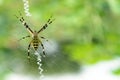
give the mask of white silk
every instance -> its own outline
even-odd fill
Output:
[[[24,11],[26,15],[27,16],[31,16],[31,13],[29,11],[29,4],[28,0],[23,0],[24,6],[24,10],[26,11]]]

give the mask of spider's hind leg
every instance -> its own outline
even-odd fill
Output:
[[[31,41],[30,44],[28,46],[28,57],[27,57],[30,63],[30,53]]]
[[[43,57],[46,57],[45,50],[43,44],[41,43],[43,53]]]

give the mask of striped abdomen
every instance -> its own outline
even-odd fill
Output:
[[[32,42],[32,45],[35,50],[37,50],[39,46],[40,40],[36,37],[35,36]]]

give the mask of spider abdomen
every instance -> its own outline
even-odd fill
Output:
[[[33,43],[33,47],[36,51],[38,49],[39,43]]]
[[[32,45],[35,50],[37,50],[39,46],[40,42],[41,41],[37,38],[34,38],[32,42]]]

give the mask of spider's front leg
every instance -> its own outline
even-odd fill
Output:
[[[21,13],[19,12],[20,13],[20,17],[19,17],[16,15],[15,15],[17,19],[18,17],[19,20],[25,27],[29,32],[31,34],[33,34],[33,32],[26,22]]]
[[[49,41],[44,37],[41,37],[41,38],[47,40],[45,41]]]
[[[29,37],[31,36],[29,35],[24,37],[23,37],[20,39],[18,40],[20,41]]]
[[[51,19],[52,17],[52,16],[48,19],[47,24],[46,22],[43,26],[38,32],[39,33],[47,28],[45,27],[49,27],[47,26],[52,23],[55,19]]]

